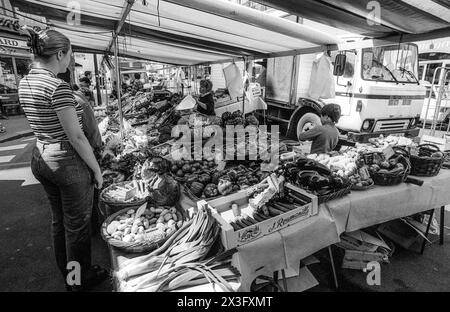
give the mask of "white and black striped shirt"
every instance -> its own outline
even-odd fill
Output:
[[[38,140],[45,142],[51,143],[63,141],[68,141],[67,137],[56,113],[59,110],[71,107],[75,107],[80,127],[82,127],[82,118],[83,108],[75,100],[70,87],[67,83],[57,77],[50,71],[43,69],[31,69],[28,75],[23,78],[19,84],[19,100],[27,118],[31,128]]]

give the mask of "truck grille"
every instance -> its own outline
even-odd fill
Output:
[[[409,124],[409,120],[407,119],[403,119],[399,120],[383,120],[377,121],[375,125],[374,132],[380,131],[397,130],[405,130],[407,129]]]

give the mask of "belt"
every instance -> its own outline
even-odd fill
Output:
[[[69,141],[50,142],[45,142],[38,140],[36,141],[36,145],[37,147],[46,148],[53,148],[57,147],[61,149],[74,149]]]

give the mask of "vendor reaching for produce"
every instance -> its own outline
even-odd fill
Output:
[[[339,105],[335,104],[327,104],[322,108],[321,115],[321,121],[322,125],[313,128],[299,135],[299,141],[308,141],[313,140],[310,153],[320,154],[321,153],[327,153],[333,151],[337,145],[339,137],[339,132],[335,125],[338,121],[341,114],[341,110]]]
[[[212,89],[213,85],[211,81],[209,80],[204,79],[200,81],[200,95],[197,101],[197,111],[205,115],[215,116],[214,105],[214,99],[212,93]]]

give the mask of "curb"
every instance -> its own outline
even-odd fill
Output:
[[[0,139],[0,144],[3,143],[7,142],[21,138],[30,136],[34,135],[34,132],[31,130],[29,131],[12,136],[4,139]]]

